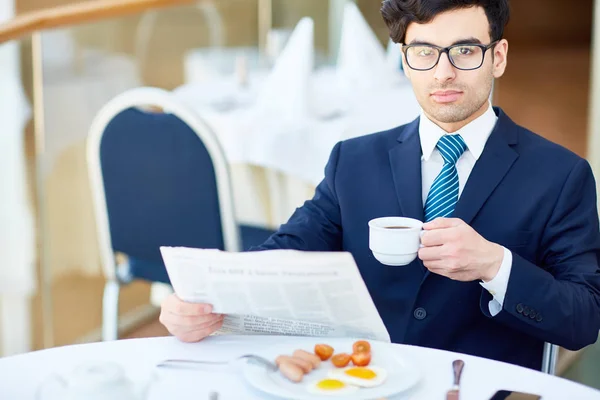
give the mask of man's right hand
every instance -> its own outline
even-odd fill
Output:
[[[220,329],[223,323],[224,316],[219,314],[213,314],[211,304],[204,304],[188,303],[181,300],[173,293],[165,299],[161,305],[160,322],[166,327],[169,332],[183,342],[196,342],[201,340]]]

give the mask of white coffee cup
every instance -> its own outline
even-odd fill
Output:
[[[417,256],[421,244],[420,240],[422,233],[423,222],[416,219],[401,217],[384,217],[374,219],[369,221],[369,247],[378,261],[385,265],[392,266],[402,266],[410,264]]]

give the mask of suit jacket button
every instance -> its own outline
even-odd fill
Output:
[[[536,318],[538,314],[534,311],[536,310],[531,310],[529,316],[530,319],[535,320],[535,318]]]
[[[523,310],[523,315],[525,316],[529,316],[531,310],[530,309],[528,306],[525,306]]]
[[[538,322],[541,322],[543,319],[541,314],[538,314],[536,318],[537,323]]]
[[[426,318],[427,314],[426,310],[424,308],[420,307],[416,309],[415,309],[413,314],[416,319],[418,320],[422,320]]]
[[[522,313],[523,313],[524,308],[522,304],[520,302],[516,307],[516,311],[521,314]]]

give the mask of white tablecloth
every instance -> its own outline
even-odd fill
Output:
[[[230,163],[245,163],[270,168],[302,180],[315,186],[322,180],[324,169],[332,148],[338,141],[389,129],[409,122],[418,116],[420,109],[408,80],[401,80],[379,89],[355,89],[350,95],[335,84],[335,68],[322,68],[311,77],[310,114],[296,120],[285,120],[276,115],[269,115],[254,107],[257,93],[265,77],[263,73],[257,73],[250,76],[248,88],[236,86],[233,78],[204,82],[194,82],[181,86],[174,91],[177,97],[195,110],[214,130],[224,149],[227,158]],[[286,101],[283,97],[272,101]]]
[[[227,360],[249,352],[258,353],[276,344],[289,344],[300,347],[305,343],[315,343],[315,338],[228,336],[210,338],[196,344],[184,344],[171,337],[129,340],[63,347],[0,359],[0,391],[2,399],[33,400],[36,387],[53,372],[61,374],[69,371],[79,364],[90,361],[114,361],[124,366],[130,378],[138,382],[145,380],[152,371],[158,371],[158,378],[150,393],[149,399],[208,399],[209,391],[219,391],[219,400],[262,399],[271,399],[250,386],[236,369],[210,371],[200,370],[154,369],[155,363],[167,358],[191,358],[213,360]],[[415,400],[443,399],[447,390],[452,386],[452,360],[462,358],[465,362],[461,385],[461,400],[487,400],[498,390],[516,390],[541,394],[544,400],[585,399],[600,399],[600,392],[570,381],[508,364],[475,357],[430,349],[403,345],[390,345],[390,350],[412,361],[422,374],[422,379],[417,387],[410,392],[410,399]]]
[[[232,176],[237,217],[239,221],[276,227],[287,220],[296,208],[313,195],[314,189],[323,178],[325,166],[334,145],[339,141],[388,129],[409,122],[418,116],[420,109],[409,82],[402,79],[378,89],[355,88],[349,94],[348,87],[336,84],[336,70],[327,66],[318,70],[310,77],[310,114],[291,119],[287,119],[257,106],[256,99],[267,73],[261,70],[251,71],[247,87],[237,85],[233,75],[206,81],[192,81],[176,89],[173,93],[208,123],[220,141],[228,161],[232,166]],[[262,177],[255,169],[251,180],[248,165],[263,169]],[[186,61],[187,70],[193,71],[195,58]],[[285,95],[272,101],[286,101]],[[264,197],[264,186],[268,191],[268,197]]]

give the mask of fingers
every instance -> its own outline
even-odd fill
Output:
[[[424,261],[423,263],[426,268],[431,272],[436,273],[443,275],[447,275],[448,269],[447,263],[442,260],[430,260],[428,261]]]
[[[433,247],[424,247],[420,248],[418,252],[418,256],[424,263],[428,262],[441,260],[443,259],[441,246],[437,246]]]
[[[447,277],[453,280],[466,281],[472,281],[476,279],[473,275],[473,271],[468,269],[462,268],[455,264],[446,260],[436,260],[430,261],[423,262],[424,266],[432,273]]]
[[[461,225],[464,223],[461,219],[455,218],[445,218],[442,217],[434,219],[435,220],[423,224],[423,229],[427,230],[440,229],[456,227]]]
[[[199,327],[209,325],[222,318],[222,316],[218,314],[202,314],[194,316],[182,315],[173,314],[167,310],[161,310],[160,321],[164,325],[168,327],[186,329]]]
[[[216,316],[205,323],[197,325],[176,325],[168,323],[164,324],[172,335],[185,342],[196,342],[208,336],[222,327],[224,316]]]
[[[454,234],[452,230],[448,229],[438,229],[426,231],[422,234],[421,239],[421,244],[426,247],[440,246],[448,242],[452,238]]]
[[[421,244],[424,246],[440,246],[456,240],[460,240],[464,235],[466,231],[464,228],[469,227],[467,228],[472,229],[461,220],[456,218],[438,218],[423,225],[424,231],[421,236]]]
[[[223,324],[223,316],[220,319],[213,323],[213,324],[190,331],[173,333],[173,335],[183,342],[192,343],[197,342],[209,336],[221,328]]]
[[[185,342],[191,342],[200,340],[218,330],[222,325],[224,316],[212,313],[212,306],[208,304],[198,304],[183,302],[175,295],[171,295],[162,303],[159,320],[167,329],[173,335]]]
[[[472,281],[476,279],[471,271],[458,271],[450,269],[445,266],[438,261],[435,261],[424,266],[432,273],[443,276],[456,281],[463,281],[468,282]]]
[[[454,238],[456,238],[459,231],[456,228],[462,225],[462,221],[458,219],[453,219],[439,218],[423,226],[424,231],[421,237],[421,242],[423,246],[439,246],[447,243]]]
[[[212,312],[212,307],[210,304],[196,303],[191,303],[185,302],[179,299],[175,294],[172,294],[166,298],[161,305],[161,309],[166,310],[172,314],[184,316],[196,316],[202,314],[208,314]]]

